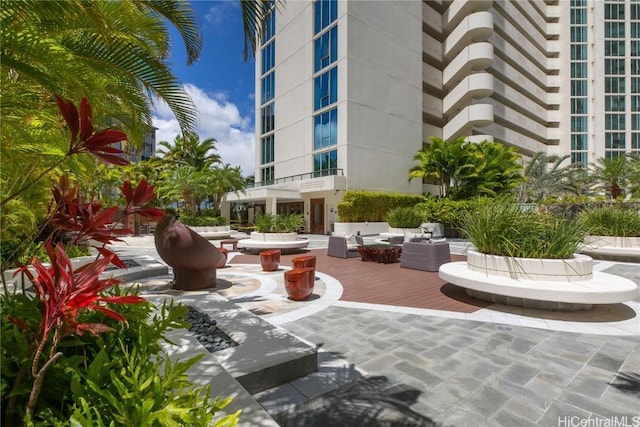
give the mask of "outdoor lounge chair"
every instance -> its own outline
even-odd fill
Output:
[[[447,241],[433,243],[429,242],[408,242],[404,243],[400,260],[400,267],[405,268],[416,269],[426,271],[438,271],[440,266],[451,261],[449,246]]]
[[[364,244],[361,236],[355,236],[354,238],[356,242],[355,244],[349,243],[347,237],[333,236],[329,236],[327,255],[328,256],[343,258],[349,258],[361,256],[358,251],[358,246]]]

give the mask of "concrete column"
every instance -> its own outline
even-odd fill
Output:
[[[266,200],[265,209],[266,213],[270,213],[274,215],[277,214],[277,198],[275,197],[267,197]]]
[[[231,219],[231,203],[227,201],[223,200],[220,204],[220,214],[221,216],[226,218]]]

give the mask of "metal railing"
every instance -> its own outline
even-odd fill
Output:
[[[331,169],[321,170],[303,174],[294,175],[276,179],[258,182],[246,186],[245,189],[258,188],[273,185],[310,179],[329,176],[343,176],[343,169],[333,168]]]

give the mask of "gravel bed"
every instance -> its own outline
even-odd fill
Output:
[[[233,347],[238,345],[226,333],[216,326],[218,321],[211,319],[208,315],[199,311],[191,306],[187,306],[188,310],[187,317],[187,321],[192,325],[188,329],[203,346],[211,353]]]

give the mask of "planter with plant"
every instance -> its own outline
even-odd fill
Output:
[[[590,280],[592,272],[592,261],[590,257],[576,255],[584,236],[584,231],[580,222],[547,213],[539,209],[524,209],[517,204],[506,201],[499,200],[494,202],[481,205],[478,209],[463,216],[462,225],[465,235],[475,247],[476,251],[469,251],[467,263],[472,270],[484,272],[488,275],[499,275],[513,278],[569,281]]]
[[[299,230],[304,229],[304,217],[300,214],[284,214],[278,215],[268,214],[264,214],[256,218],[255,225],[255,231],[251,232],[250,239],[260,241],[295,241]]]
[[[598,257],[623,256],[640,257],[640,214],[633,207],[629,208],[615,205],[587,209],[581,212],[578,217],[587,232],[584,241],[583,251]]]
[[[412,207],[398,207],[387,212],[384,219],[389,224],[389,228],[388,232],[394,234],[404,234],[409,233],[418,234],[422,232],[420,226],[423,222],[420,214]]]

